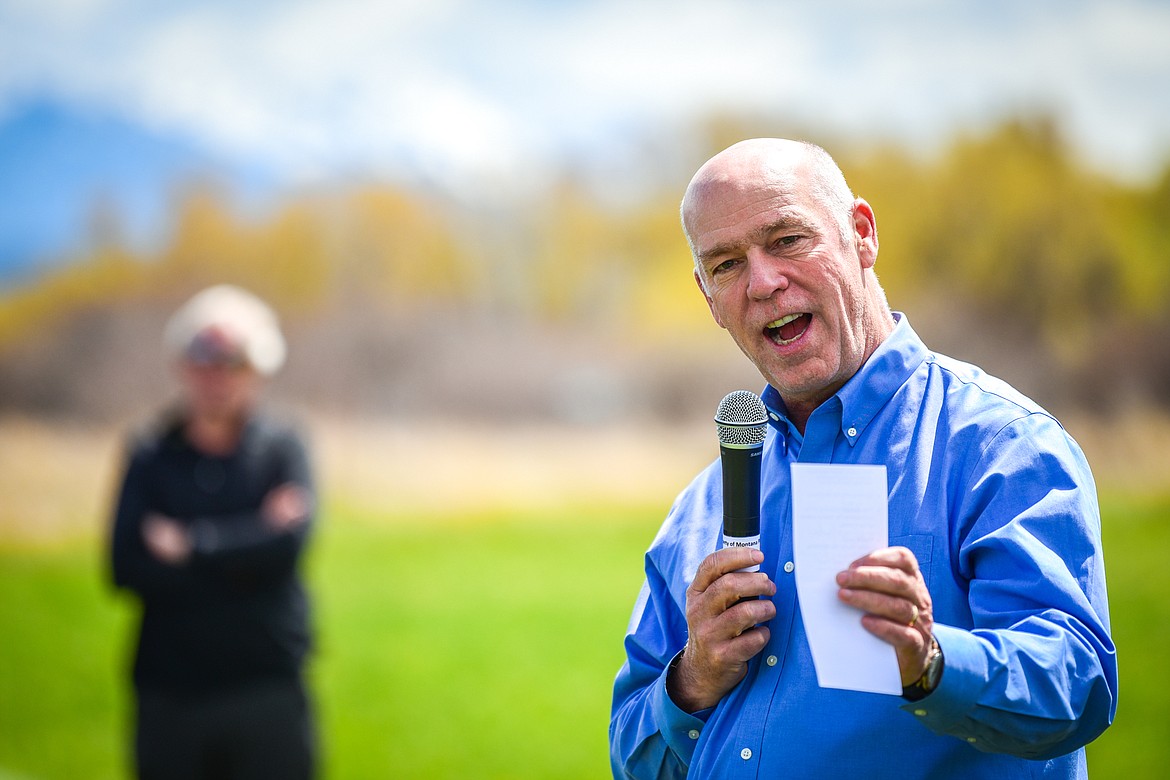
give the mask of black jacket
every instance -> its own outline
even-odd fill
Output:
[[[292,482],[313,491],[306,448],[295,431],[262,417],[255,417],[247,424],[236,452],[224,458],[197,452],[183,437],[181,421],[173,421],[133,442],[116,508],[111,545],[114,584],[138,594],[143,608],[133,676],[136,688],[178,696],[197,696],[267,679],[298,679],[310,642],[307,596],[296,571],[313,519],[289,531],[276,531],[263,524],[259,511],[265,496],[279,485]],[[190,525],[195,545],[191,558],[182,566],[165,565],[149,554],[140,535],[143,518],[156,511]]]

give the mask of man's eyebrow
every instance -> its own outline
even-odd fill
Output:
[[[811,226],[807,220],[796,216],[784,216],[772,222],[753,231],[746,242],[725,242],[717,244],[699,253],[698,258],[701,263],[705,263],[719,257],[743,252],[745,247],[752,244],[763,244],[771,234],[779,230],[790,229],[810,230]]]
[[[726,255],[734,254],[739,251],[743,244],[739,243],[726,242],[714,246],[698,254],[699,263],[707,263],[716,258]]]

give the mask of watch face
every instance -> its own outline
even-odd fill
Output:
[[[943,667],[943,660],[941,650],[936,650],[929,662],[923,678],[924,687],[929,691],[933,691],[940,679]]]

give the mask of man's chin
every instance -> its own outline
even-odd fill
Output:
[[[770,385],[777,390],[785,402],[817,398],[832,381],[825,371],[810,371],[806,361],[801,366],[789,366],[779,369],[774,365],[756,363],[761,374]]]

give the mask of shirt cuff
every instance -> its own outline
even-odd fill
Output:
[[[667,692],[666,678],[675,661],[671,661],[657,680],[651,696],[651,706],[654,720],[668,745],[684,764],[689,765],[702,730],[713,709],[709,708],[692,714],[681,710],[673,701]]]
[[[989,677],[986,654],[979,639],[969,631],[942,625],[934,624],[933,635],[942,651],[944,662],[943,672],[938,687],[920,701],[903,703],[902,709],[913,714],[931,729],[937,732],[949,732],[965,719],[987,683]]]

